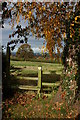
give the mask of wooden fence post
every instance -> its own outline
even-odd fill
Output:
[[[42,76],[42,67],[40,65],[38,68],[38,86],[40,89],[38,92],[40,98],[40,93],[42,86],[42,80],[41,82],[42,78],[41,80]]]
[[[6,65],[7,63],[6,69],[6,73],[7,81],[7,85],[9,85],[10,77],[10,48],[7,44],[6,56]]]

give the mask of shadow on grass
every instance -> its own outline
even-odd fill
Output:
[[[22,70],[22,68],[18,68],[18,67],[11,66],[10,68],[11,70],[16,72],[17,70],[20,71]]]
[[[37,81],[35,80],[36,81],[29,80],[25,80],[24,77],[38,77],[38,73],[34,73],[32,74],[26,74],[22,76],[23,75],[20,75],[24,78],[22,79],[17,78],[19,79],[15,78],[17,77],[12,76],[11,79],[11,84],[13,85],[17,85],[15,84],[20,85],[31,85],[36,86],[37,85]],[[56,71],[52,71],[52,73],[50,74],[42,74],[42,82],[45,82],[54,83],[58,81],[60,81],[60,77],[62,77],[58,74],[56,74]],[[18,77],[19,77],[19,76],[18,75]]]
[[[50,71],[51,74],[55,74],[57,72],[55,71]]]
[[[31,74],[33,73],[27,74],[27,73],[23,75],[20,76],[25,77],[38,77],[38,73],[35,73]]]
[[[37,84],[38,81],[34,81],[22,79],[17,79],[17,76],[11,75],[10,78],[9,85],[10,87],[9,88],[5,85],[7,84],[4,84],[3,91],[3,99],[7,98],[11,97],[9,98],[13,97],[17,90],[18,91],[19,91],[18,86],[21,85],[27,85],[31,86],[29,85],[33,86],[37,86],[38,82]],[[42,82],[53,83],[58,82],[56,81],[60,81],[60,75],[56,74],[56,71],[52,71],[51,74],[42,74]],[[36,74],[27,74],[24,76],[22,77],[38,77],[38,73],[34,73]],[[17,87],[12,87],[15,86]]]
[[[59,81],[60,81],[60,79],[61,75],[57,74],[56,75],[56,71],[50,71],[51,74],[42,74],[42,81],[45,82],[49,82],[53,83]],[[31,74],[33,73],[29,74],[26,73],[26,74],[20,76],[25,77],[38,77],[38,73],[35,73]]]
[[[60,79],[61,75],[57,74],[56,75],[56,71],[52,71],[52,73],[50,74],[43,74],[42,77],[42,81],[45,82],[54,83],[58,81],[60,81]]]
[[[19,84],[15,76],[10,76],[10,79],[6,85],[6,82],[5,82],[2,84],[2,87],[3,89],[2,89],[3,94],[2,94],[2,98],[4,102],[5,99],[7,99],[7,98],[12,98],[16,92],[17,91],[19,90],[18,87],[14,88],[11,86],[18,85]],[[6,78],[5,81],[7,81]],[[15,79],[13,80],[13,79]],[[14,80],[15,80],[15,81]]]

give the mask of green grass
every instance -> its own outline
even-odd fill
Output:
[[[38,66],[42,66],[42,81],[45,82],[49,82],[53,83],[59,81],[60,81],[60,77],[62,72],[63,67],[62,64],[56,63],[51,63],[37,62],[23,61],[12,61],[12,59],[10,63],[12,67],[11,70],[11,74],[15,75],[17,78],[17,75],[19,79],[19,75],[21,77],[38,77]],[[19,80],[18,79],[18,84],[19,82],[20,81],[20,84],[22,81],[22,85],[24,83],[25,85],[25,82],[23,82],[27,80],[22,79],[24,80]]]
[[[32,73],[34,72],[32,71],[37,71],[38,70],[38,66],[42,66],[43,73],[44,72],[51,72],[52,73],[53,72],[60,73],[60,75],[63,68],[62,64],[56,63],[49,63],[37,62],[23,61],[11,61],[11,66],[13,66],[17,68],[19,68],[19,67],[23,69],[21,72],[23,72],[23,74],[24,74],[26,70],[29,74],[29,70],[31,74]],[[27,67],[28,65],[28,69]],[[24,70],[24,68],[25,68],[25,69]]]
[[[56,67],[62,66],[62,64],[56,63],[50,63],[38,62],[25,61],[12,61],[11,59],[11,64],[13,64],[17,66],[28,66],[26,65],[31,66],[35,66],[42,65],[47,66],[45,65],[54,66],[58,66]]]

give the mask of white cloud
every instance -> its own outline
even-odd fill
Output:
[[[35,53],[40,53],[41,51],[38,47],[34,48],[36,47],[32,48],[32,49],[34,52]],[[13,51],[13,52],[17,52],[17,51],[19,47],[20,46],[16,46],[14,50]]]
[[[31,49],[35,52],[33,53],[40,53],[41,51],[38,47],[37,48],[33,48]]]

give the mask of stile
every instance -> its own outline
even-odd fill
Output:
[[[28,90],[32,90],[33,92],[33,90],[36,91],[37,91],[39,98],[41,95],[41,91],[52,91],[54,86],[59,86],[60,84],[60,82],[52,83],[50,83],[42,82],[42,68],[40,65],[38,68],[38,77],[18,77],[20,78],[16,77],[19,79],[32,80],[32,81],[37,80],[38,82],[37,86],[33,86],[23,85],[19,85],[18,88],[21,89]],[[44,94],[47,96],[51,96],[51,94],[47,95],[49,94]],[[47,88],[42,88],[42,86],[49,87]],[[17,86],[16,85],[16,87],[17,87]],[[51,88],[52,88],[52,89],[51,90]]]
[[[40,65],[38,68],[38,86],[40,89],[38,92],[40,98],[40,93],[42,86],[42,80],[41,82],[42,78],[41,79],[42,75],[42,67]]]
[[[42,67],[38,67],[38,86],[41,90],[42,86],[41,78],[42,72]]]

